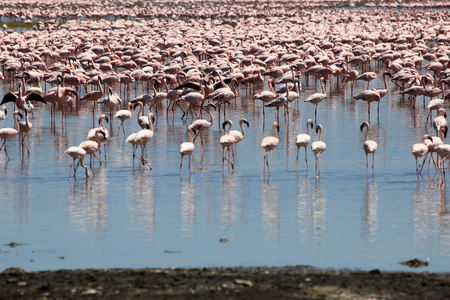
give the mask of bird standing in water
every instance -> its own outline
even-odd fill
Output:
[[[320,124],[316,126],[316,131],[319,135],[318,141],[313,142],[311,145],[311,149],[315,154],[315,162],[316,174],[316,178],[320,177],[319,155],[326,150],[326,143],[321,140],[322,132],[323,128],[321,124]]]
[[[265,169],[266,163],[268,169],[269,175],[270,177],[270,170],[269,166],[268,157],[267,157],[270,151],[276,148],[279,142],[278,135],[279,127],[278,122],[274,122],[273,124],[274,136],[264,137],[260,146],[266,150],[266,152],[264,156],[264,167],[263,176],[265,179]]]
[[[195,129],[194,129],[190,127],[187,130],[187,131],[189,138],[189,142],[183,142],[180,146],[180,155],[181,153],[180,168],[179,173],[180,175],[181,171],[183,159],[184,156],[187,155],[189,156],[189,171],[191,171],[190,165],[191,155],[193,152],[195,148],[194,142],[191,134],[192,131],[195,135]]]
[[[365,137],[365,141],[363,145],[364,150],[366,154],[366,170],[368,167],[368,155],[371,154],[372,154],[373,158],[372,163],[372,170],[374,170],[374,155],[377,149],[377,144],[375,141],[371,140],[369,140],[369,130],[370,126],[368,122],[363,122],[361,126],[360,127],[361,133],[363,130],[365,126],[367,128]]]
[[[313,128],[313,121],[310,119],[308,119],[306,125],[307,133],[305,134],[298,134],[296,138],[297,152],[296,166],[296,170],[297,172],[299,153],[300,147],[304,147],[305,151],[305,160],[307,169],[308,171],[307,152],[307,147],[309,144],[311,140],[310,133],[310,127]]]

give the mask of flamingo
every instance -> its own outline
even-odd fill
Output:
[[[192,128],[198,131],[200,131],[199,132],[194,138],[194,143],[197,136],[199,133],[201,141],[201,142],[203,149],[204,152],[205,150],[205,146],[203,136],[205,131],[210,128],[213,124],[214,119],[212,114],[211,111],[210,107],[216,109],[216,107],[213,103],[209,103],[207,107],[207,111],[210,116],[210,120],[208,121],[204,119],[199,119],[194,121],[188,128]]]
[[[252,98],[252,100],[259,100],[263,102],[263,119],[265,119],[265,109],[264,111],[265,104],[275,99],[276,98],[276,94],[273,88],[273,84],[274,80],[273,79],[269,79],[271,80],[268,80],[268,84],[270,91],[263,91],[259,93],[254,95]]]
[[[323,83],[323,79],[320,80],[320,81],[322,92],[323,93],[315,93],[311,95],[304,100],[304,102],[309,102],[314,104],[315,106],[315,124],[317,124],[317,108],[319,103],[323,101],[326,97],[326,91]]]
[[[216,101],[218,101],[220,104],[225,103],[223,104],[229,103],[229,101],[236,98],[238,94],[235,85],[237,81],[238,80],[234,79],[230,82],[231,87],[226,84],[223,80],[220,74],[216,71],[214,71],[219,77],[220,82],[222,85],[222,87],[217,89],[206,97],[205,100]],[[225,115],[225,108],[224,110],[224,117]],[[220,114],[220,109],[219,112]]]
[[[69,148],[64,152],[66,153],[74,159],[70,165],[69,176],[69,181],[71,176],[72,166],[74,167],[74,174],[73,176],[75,179],[77,167],[74,166],[75,160],[78,159],[79,161],[78,165],[79,164],[84,168],[85,168],[86,175],[86,179],[89,179],[89,173],[88,169],[84,164],[84,159],[86,154],[85,150],[81,148],[76,146],[73,146]]]
[[[368,102],[368,121],[370,124],[370,103],[376,101],[380,101],[380,95],[376,89],[371,89],[373,90],[366,90],[357,94],[357,95],[353,97],[353,99],[358,100],[362,100]],[[378,117],[379,119],[379,114]]]
[[[96,133],[98,129],[101,129],[103,131],[104,135],[102,133],[101,138],[101,143],[106,142],[106,140],[110,138],[109,132],[108,131],[105,127],[103,120],[104,120],[108,123],[109,122],[109,118],[104,114],[102,114],[99,118],[98,122],[100,126],[101,127],[97,127],[90,130],[89,131],[86,138],[92,141],[96,141],[97,139],[97,135]],[[105,152],[105,162],[106,160],[106,150]],[[100,153],[102,152],[100,151],[99,151]]]
[[[298,134],[296,138],[297,151],[296,166],[296,172],[297,170],[299,154],[299,149],[304,146],[305,152],[305,159],[307,170],[308,172],[307,152],[307,147],[309,144],[311,140],[310,133],[310,127],[313,128],[313,123],[311,119],[308,119],[306,123],[306,127],[307,133],[305,134]]]
[[[154,79],[153,80],[152,86],[153,94],[151,101],[150,109],[154,106],[156,105],[156,111],[157,113],[158,104],[162,102],[163,100],[167,98],[167,92],[158,92],[156,89],[156,84],[161,84],[162,82],[158,80]],[[163,78],[162,81],[165,81]]]
[[[225,159],[229,165],[230,163],[233,170],[234,166],[233,162],[231,162],[227,156],[229,157],[229,153],[232,146],[236,141],[236,138],[232,135],[230,134],[231,128],[233,124],[231,120],[227,120],[222,124],[222,128],[225,130],[226,126],[229,125],[228,131],[226,131],[226,134],[222,135],[219,142],[222,146],[222,169],[223,167]]]
[[[441,130],[442,127],[444,131],[444,133],[446,133],[448,129],[447,127],[446,114],[446,110],[443,108],[439,108],[438,111],[438,115],[433,121],[433,127],[436,131],[436,134],[438,134]]]
[[[370,81],[374,80],[377,76],[375,72],[366,72],[356,77],[355,81],[362,80],[367,82],[367,89],[369,89],[369,85]]]
[[[27,150],[27,155],[29,158],[30,153],[29,149],[25,141],[26,136],[29,131],[30,131],[32,127],[32,123],[29,121],[28,114],[28,110],[29,110],[28,106],[24,105],[23,109],[25,113],[25,120],[18,123],[18,127],[19,131],[21,134],[21,143],[22,147],[25,146]],[[23,116],[21,115],[20,115],[21,117]]]
[[[311,149],[315,155],[315,157],[316,178],[320,177],[319,155],[326,150],[326,143],[321,140],[322,132],[323,128],[321,124],[320,124],[316,126],[316,135],[318,132],[319,136],[318,141],[313,142],[311,145]]]
[[[51,108],[51,114],[53,113],[54,107],[56,103],[60,103],[62,108],[62,116],[64,119],[65,113],[64,108],[67,103],[72,101],[73,100],[70,94],[72,94],[76,97],[78,98],[78,94],[77,93],[73,88],[69,87],[63,87],[61,86],[64,81],[64,79],[61,75],[57,75],[57,86],[52,88],[48,90],[48,93],[43,95],[43,97],[45,101],[53,104]]]
[[[359,72],[355,69],[349,71],[346,66],[346,64],[343,64],[345,74],[344,75],[342,79],[342,82],[351,82],[351,95],[353,98],[353,90],[355,81],[358,77],[359,76]]]
[[[389,91],[387,83],[386,76],[392,77],[391,73],[387,72],[385,72],[383,73],[384,89],[376,89],[377,91],[380,95],[380,99],[384,97],[388,92]],[[378,112],[379,110],[379,101],[378,103]]]
[[[372,154],[373,158],[372,165],[372,171],[374,168],[374,155],[377,149],[377,144],[375,141],[371,140],[369,140],[369,130],[370,126],[368,122],[363,122],[361,126],[360,127],[361,132],[363,131],[364,127],[367,127],[366,131],[365,140],[363,147],[366,154],[366,170],[368,167],[368,154]]]
[[[445,180],[445,160],[450,159],[450,145],[448,144],[441,144],[443,145],[439,145],[436,149],[437,154],[438,153],[441,158],[441,160],[442,161],[438,162],[438,172],[441,168],[441,164],[442,166],[442,179],[441,186],[444,184]]]
[[[102,98],[97,101],[97,103],[103,103],[106,107],[110,109],[110,117],[112,117],[112,110],[114,109],[121,104],[122,101],[118,94],[113,92],[112,88],[109,85],[108,89],[108,93]]]
[[[417,143],[412,146],[412,154],[414,155],[416,162],[416,164],[417,182],[419,182],[419,176],[422,168],[421,167],[422,160],[428,153],[428,147],[425,143],[425,139],[429,139],[431,142],[432,140],[431,136],[425,134],[422,140],[422,143]]]
[[[428,109],[430,110],[426,120],[425,129],[427,129],[428,121],[431,115],[433,110],[437,110],[438,111],[440,109],[444,102],[445,97],[444,82],[445,81],[441,81],[441,85],[442,99],[434,99],[430,100],[427,106]]]
[[[105,132],[101,129],[96,129],[94,135],[96,139],[96,141],[88,140],[81,143],[78,147],[79,147],[85,150],[86,154],[90,154],[90,167],[93,173],[94,173],[93,165],[94,163],[92,157],[93,156],[100,162],[100,166],[102,164],[101,160],[97,157],[95,153],[100,151],[102,140],[103,139],[105,139]]]
[[[0,105],[2,105],[9,102],[14,102],[16,105],[18,109],[23,109],[23,107],[26,103],[28,101],[37,101],[46,104],[46,102],[43,97],[39,94],[35,92],[32,92],[25,95],[24,94],[22,87],[22,82],[19,82],[19,86],[18,91],[17,93],[11,92],[6,93],[4,96]]]
[[[233,136],[234,136],[236,140],[235,143],[236,144],[243,140],[245,136],[245,131],[243,125],[244,124],[246,124],[248,128],[249,127],[249,123],[245,118],[241,118],[239,122],[239,125],[241,129],[241,132],[240,132],[236,130],[232,130],[228,133]]]
[[[428,148],[428,153],[430,154],[429,165],[430,167],[430,163],[432,159],[434,164],[436,168],[437,167],[433,157],[432,155],[437,152],[436,150],[439,145],[442,145],[444,140],[447,134],[443,132],[444,128],[441,128],[441,131],[439,132],[439,136],[430,136],[426,133],[423,137],[423,141],[424,143]]]
[[[0,152],[2,148],[3,148],[7,157],[8,161],[10,160],[8,153],[7,153],[5,144],[7,140],[9,140],[15,137],[19,132],[19,130],[14,128],[3,128],[1,129],[0,130],[0,138],[3,142],[0,147]],[[14,117],[15,127],[17,128],[19,127],[18,123],[18,119]],[[20,112],[18,111],[14,111],[13,116],[17,115],[21,116]]]
[[[123,109],[116,112],[114,116],[114,118],[118,118],[121,122],[118,129],[118,133],[117,137],[118,137],[120,132],[120,128],[122,127],[123,133],[125,138],[126,135],[124,125],[124,121],[131,118],[132,117],[131,106],[132,108],[132,103],[130,102],[128,102],[127,109]]]
[[[126,138],[125,142],[129,142],[133,147],[132,151],[133,155],[133,164],[134,162],[134,157],[136,157],[136,155],[135,153],[137,149],[137,145],[136,140],[137,133],[136,132],[131,134]]]
[[[266,150],[266,152],[264,156],[264,167],[263,176],[265,179],[265,169],[266,163],[268,169],[269,175],[270,177],[270,171],[268,158],[267,157],[270,151],[276,148],[279,142],[278,135],[279,127],[278,122],[274,122],[273,124],[274,136],[272,136],[264,137],[260,146]]]
[[[141,147],[141,157],[140,157],[142,164],[146,164],[150,169],[151,170],[153,169],[149,163],[145,160],[144,155],[144,151],[148,142],[153,136],[154,135],[153,130],[154,114],[150,112],[149,117],[150,121],[146,128],[141,130],[137,132],[135,139],[135,141],[136,145],[140,145]]]
[[[184,101],[188,103],[188,107],[186,112],[185,113],[186,117],[189,113],[190,110],[191,112],[191,116],[194,106],[198,103],[203,103],[205,96],[205,91],[202,84],[200,82],[199,86],[200,90],[199,92],[195,91],[192,91],[186,94],[179,97],[181,101]]]
[[[406,94],[410,95],[408,99],[413,102],[413,108],[417,107],[416,106],[416,100],[417,96],[422,95],[424,95],[425,91],[425,88],[421,85],[414,85],[410,87],[403,90],[398,93],[402,95]]]
[[[139,106],[140,108],[137,117],[137,121],[139,125],[142,129],[147,129],[148,125],[149,127],[150,119],[149,117],[151,113],[153,115],[150,111],[149,116],[141,116],[144,106],[144,105],[141,101],[137,101],[134,107]]]
[[[80,101],[85,100],[94,102],[93,103],[93,116],[94,118],[96,103],[99,99],[103,97],[104,93],[102,85],[103,82],[101,77],[97,75],[97,79],[99,79],[96,81],[99,88],[99,90],[95,90],[85,94],[80,100]]]
[[[243,126],[243,124],[246,124],[248,128],[249,127],[249,123],[245,118],[241,118],[239,122],[239,127],[240,125],[241,132],[240,132],[237,130],[230,130],[229,134],[235,137],[235,141],[234,144],[236,144],[243,140],[245,136],[245,130]],[[233,148],[231,148],[233,157],[233,162],[234,160],[234,153]]]
[[[264,105],[266,107],[276,107],[277,109],[277,122],[279,122],[279,108],[284,105],[287,110],[287,104],[289,97],[289,92],[293,87],[293,85],[288,87],[287,82],[286,83],[286,94],[281,95],[269,102]]]
[[[189,142],[183,142],[180,146],[180,156],[181,154],[180,166],[179,175],[181,172],[183,157],[186,155],[190,156],[189,157],[189,164],[188,162],[189,167],[189,171],[191,170],[190,165],[191,155],[193,152],[195,148],[194,142],[191,134],[192,131],[195,135],[195,129],[191,127],[188,127],[187,131],[189,138]]]

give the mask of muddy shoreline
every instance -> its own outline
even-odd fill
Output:
[[[333,299],[450,299],[450,273],[440,273],[388,272],[378,270],[366,271],[334,270],[322,270],[307,266],[291,266],[293,267],[275,268],[266,267],[256,268],[203,268],[181,269],[101,269],[48,271],[30,272],[17,268],[6,269],[0,275],[0,299],[168,299]]]

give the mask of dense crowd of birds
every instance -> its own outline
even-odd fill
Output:
[[[379,103],[394,84],[399,90],[399,97],[408,100],[412,109],[418,109],[418,96],[423,96],[423,106],[428,116],[424,129],[428,130],[429,118],[436,135],[426,133],[421,142],[411,148],[416,160],[417,181],[428,155],[445,183],[444,161],[450,158],[450,145],[444,143],[447,133],[445,99],[449,98],[445,91],[450,81],[450,30],[448,10],[442,9],[357,9],[305,9],[277,10],[277,3],[263,1],[264,9],[252,15],[244,3],[225,3],[221,14],[208,12],[208,3],[193,3],[183,14],[169,13],[181,7],[162,4],[141,8],[134,6],[139,15],[129,13],[129,17],[112,21],[101,15],[92,16],[87,11],[94,3],[73,1],[86,6],[83,15],[87,20],[72,20],[59,24],[54,18],[38,22],[33,30],[15,32],[5,25],[0,37],[2,79],[10,83],[11,91],[3,96],[0,120],[5,119],[9,106],[13,108],[14,128],[0,128],[1,148],[6,152],[6,142],[19,135],[22,148],[31,155],[25,139],[32,127],[28,114],[50,108],[52,123],[60,113],[62,125],[72,106],[79,107],[81,103],[92,102],[92,118],[96,118],[96,110],[100,110],[99,126],[91,130],[85,142],[67,149],[66,153],[73,158],[69,177],[74,176],[79,165],[85,169],[86,177],[91,176],[84,162],[85,155],[91,155],[91,171],[96,158],[102,164],[102,158],[97,156],[110,137],[104,123],[113,118],[121,120],[118,130],[133,147],[133,158],[152,169],[145,156],[147,143],[154,137],[153,123],[163,110],[186,121],[186,141],[180,145],[180,173],[184,156],[191,157],[198,136],[203,152],[208,151],[203,136],[214,121],[214,114],[224,117],[223,136],[216,138],[223,148],[222,165],[235,166],[233,146],[245,138],[245,126],[251,125],[246,119],[239,120],[241,131],[231,130],[233,123],[227,116],[231,110],[229,103],[240,97],[242,92],[251,93],[250,101],[255,101],[255,109],[277,108],[277,120],[273,122],[274,135],[263,139],[260,146],[265,149],[263,177],[270,171],[268,154],[279,144],[280,110],[289,118],[290,104],[300,101],[315,104],[315,114],[306,123],[306,133],[299,134],[296,139],[297,152],[296,169],[298,165],[300,147],[304,147],[306,167],[308,145],[315,156],[316,176],[320,177],[319,156],[327,147],[321,137],[323,126],[318,124],[320,103],[327,100],[327,90],[335,80],[346,83],[353,99],[368,102],[367,119],[359,129],[366,129],[364,147],[369,168],[369,154],[373,154],[372,165],[374,170],[377,142],[369,139],[372,101],[378,105],[377,114],[379,119]],[[125,126],[136,112],[140,131],[127,135]],[[371,81],[378,77],[372,69],[376,66],[382,73],[385,89],[371,88]],[[302,85],[313,80],[320,86],[320,90],[311,94],[302,93]],[[356,81],[366,81],[366,90],[354,91]],[[25,18],[26,14],[9,9],[9,16]],[[319,138],[311,144],[310,131],[313,127]],[[111,9],[117,12],[122,3],[110,1]],[[63,6],[57,6],[59,10],[54,12],[62,16]],[[130,97],[132,90],[144,92]],[[256,124],[252,130],[260,130]]]

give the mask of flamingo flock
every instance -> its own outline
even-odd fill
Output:
[[[203,156],[212,142],[204,136],[215,123],[225,131],[214,140],[223,147],[222,170],[227,165],[233,170],[237,167],[233,148],[245,138],[245,125],[250,129],[250,122],[238,113],[244,108],[254,114],[262,113],[263,124],[252,124],[251,131],[263,137],[266,122],[272,124],[273,136],[265,136],[261,143],[264,169],[262,176],[270,175],[271,152],[284,140],[283,123],[298,122],[305,102],[314,104],[314,117],[307,115],[306,132],[297,136],[295,142],[297,147],[296,168],[297,172],[300,147],[305,149],[305,168],[308,172],[307,146],[315,155],[316,178],[320,177],[319,157],[327,147],[322,137],[327,127],[334,126],[318,110],[319,103],[326,105],[332,95],[355,107],[360,106],[359,99],[367,103],[367,115],[359,130],[366,128],[364,147],[367,169],[369,168],[368,155],[372,154],[372,170],[374,170],[377,141],[369,139],[369,130],[378,125],[384,113],[379,107],[385,95],[397,100],[416,114],[427,115],[427,120],[421,126],[425,138],[411,150],[416,160],[417,181],[428,153],[444,184],[446,160],[450,159],[445,142],[447,134],[446,99],[450,98],[445,90],[450,84],[450,31],[448,11],[434,8],[401,10],[385,7],[379,10],[364,9],[320,10],[310,3],[309,10],[302,10],[305,4],[300,1],[285,3],[266,1],[266,10],[258,9],[258,3],[227,2],[219,12],[214,12],[210,3],[191,2],[182,6],[159,1],[159,5],[143,4],[117,9],[119,2],[111,2],[112,7],[99,9],[98,4],[73,1],[70,13],[55,1],[48,0],[55,8],[52,18],[43,10],[39,16],[24,4],[4,16],[13,19],[23,14],[30,19],[54,20],[55,14],[65,23],[37,21],[33,28],[20,33],[7,29],[0,33],[2,79],[11,89],[2,96],[0,119],[3,125],[8,119],[7,110],[13,111],[14,128],[0,128],[1,145],[8,159],[5,143],[18,135],[23,154],[30,158],[29,137],[37,125],[31,126],[29,112],[41,113],[47,109],[51,111],[52,125],[67,129],[66,118],[79,116],[89,109],[94,123],[100,113],[99,126],[89,132],[87,141],[65,150],[72,159],[70,176],[75,176],[79,164],[86,170],[86,178],[90,178],[88,167],[84,163],[85,154],[91,155],[90,168],[94,175],[94,159],[103,162],[95,153],[104,151],[112,139],[104,123],[117,118],[119,122],[116,139],[121,129],[126,142],[132,145],[132,156],[139,159],[139,165],[153,169],[146,155],[148,142],[157,136],[155,120],[169,117],[183,120],[183,142],[180,147],[180,175],[185,155],[189,158],[188,167],[191,174],[191,158],[194,154],[196,138],[199,134]],[[125,127],[134,120],[142,130],[127,135]],[[378,104],[376,123],[371,120],[371,102]],[[381,74],[385,88],[375,88],[374,83]],[[273,114],[266,114],[265,108],[276,107],[276,119],[272,120]],[[239,121],[241,131],[232,130],[233,120]],[[311,138],[309,130],[315,127],[316,137]],[[423,95],[423,105],[417,104],[417,97]],[[59,111],[61,115],[61,125],[55,122]],[[280,108],[284,110],[284,118],[279,116]],[[73,14],[86,16],[82,21]],[[141,155],[135,154],[140,146]],[[166,16],[175,16],[176,21]],[[355,126],[355,137],[359,129]]]

